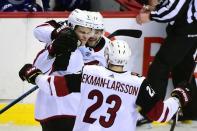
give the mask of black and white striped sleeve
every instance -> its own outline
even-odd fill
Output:
[[[174,20],[181,9],[186,2],[186,0],[165,0],[158,6],[159,7],[155,9],[157,10],[151,11],[150,15],[150,19],[158,22],[170,22]]]

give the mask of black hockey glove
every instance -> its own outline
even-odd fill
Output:
[[[49,46],[48,51],[49,49],[49,54],[52,56],[57,56],[63,54],[65,52],[71,52],[75,51],[77,47],[79,42],[78,38],[76,34],[72,29],[68,28],[60,32],[58,36],[53,42],[51,46]]]
[[[42,71],[36,68],[36,67],[31,64],[25,64],[21,69],[19,72],[19,77],[24,81],[25,80],[32,84],[35,84],[35,80],[38,75],[43,73],[41,72]]]
[[[53,40],[57,38],[61,31],[66,30],[69,28],[66,24],[61,24],[63,25],[59,25],[60,27],[54,29],[51,34],[51,39]],[[57,22],[57,24],[58,24],[58,23]],[[57,26],[57,25],[56,24],[56,26]]]
[[[68,67],[71,54],[71,52],[64,52],[66,53],[62,53],[61,55],[56,56],[55,60],[53,64],[53,71],[63,71],[67,70],[67,66]]]
[[[179,100],[181,107],[183,107],[187,106],[187,105],[191,100],[191,96],[190,85],[188,83],[184,82],[180,83],[171,93],[172,98],[173,97],[177,97]]]

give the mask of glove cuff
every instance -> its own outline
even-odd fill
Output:
[[[182,107],[186,106],[189,101],[188,95],[185,89],[181,88],[176,88],[176,90],[175,88],[171,94],[172,97],[175,97],[179,99],[181,106]]]
[[[35,84],[35,79],[36,79],[38,75],[43,74],[40,70],[34,74],[31,75],[27,80],[28,82],[35,85],[36,83]]]

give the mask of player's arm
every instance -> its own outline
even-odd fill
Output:
[[[53,56],[59,56],[65,53],[72,52],[74,52],[76,49],[79,44],[80,46],[80,43],[78,39],[78,37],[74,30],[70,29],[72,28],[68,28],[66,29],[65,29],[59,32],[58,37],[57,35],[55,39],[52,43],[52,44],[47,47],[48,50],[50,55]]]
[[[55,96],[62,97],[60,96],[65,96],[70,93],[75,92],[80,92],[80,87],[82,74],[73,74],[62,76],[50,76],[42,74],[42,72],[34,66],[31,64],[25,64],[19,72],[19,76],[23,81],[25,80],[30,83],[32,84],[36,84],[39,88],[41,90],[50,95]]]
[[[68,74],[70,75],[60,76],[54,76],[42,75],[38,75],[35,79],[35,84],[38,85],[39,88],[48,94],[53,96],[57,96],[60,97],[65,96],[73,92],[80,92],[81,76],[81,74]]]
[[[171,95],[173,97],[168,98],[167,100],[163,101],[158,93],[154,90],[146,79],[145,79],[142,84],[140,89],[139,94],[137,99],[136,104],[140,106],[140,113],[144,116],[153,121],[164,122],[169,121],[177,111],[179,107],[184,107],[189,101],[189,97],[188,92],[184,86],[184,88],[180,87],[178,87],[175,89],[173,91]]]
[[[56,38],[58,34],[62,29],[67,28],[67,27],[64,23],[56,22],[55,20],[51,20],[46,22],[45,23],[38,26],[33,30],[34,37],[38,40],[45,43],[49,44]]]
[[[177,15],[183,6],[186,2],[186,0],[173,0],[175,1],[170,0],[166,0],[161,2],[160,3],[160,4],[156,6],[155,10],[151,11],[150,14],[150,19],[158,22],[170,22],[174,20],[176,20],[174,19],[178,16]]]

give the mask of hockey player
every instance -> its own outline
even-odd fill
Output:
[[[78,47],[81,52],[83,56],[84,62],[87,65],[97,65],[106,66],[106,60],[104,56],[104,51],[106,47],[110,44],[110,40],[106,37],[104,35],[104,23],[103,16],[98,12],[89,12],[90,14],[93,18],[93,28],[95,31],[94,35],[90,37],[86,45]]]
[[[63,30],[68,30],[68,26],[69,27],[74,30],[77,35],[79,40],[81,43],[81,45],[85,45],[92,34],[92,27],[93,25],[91,17],[86,11],[82,11],[78,9],[76,9],[69,15],[67,23],[63,22],[59,22],[59,23],[53,20],[47,22],[41,25],[36,27],[34,30],[34,36],[40,41],[46,44],[46,46],[44,50],[39,53],[35,61],[34,62],[35,65],[44,72],[46,73],[54,72],[57,70],[65,70],[66,66],[64,65],[67,65],[60,60],[65,59],[62,55],[58,57],[57,56],[55,60],[53,59],[48,59],[49,56],[48,55],[54,54],[51,42],[56,39],[60,31],[61,32]],[[79,69],[74,69],[73,66],[69,66],[66,68],[68,68],[72,71],[68,71],[68,69],[66,70],[67,74],[68,72],[73,73],[73,70],[81,70],[81,66]],[[60,50],[61,47],[62,49],[62,46],[68,46],[64,44],[64,45],[59,46],[59,52],[57,53],[62,53]],[[56,74],[62,75],[60,74],[64,74],[59,72]],[[81,58],[78,56],[76,56],[76,58]],[[79,62],[78,64],[80,65],[80,61],[77,62]],[[52,66],[53,63],[53,68],[51,68]],[[71,58],[72,60],[72,56],[71,54]],[[75,51],[79,52],[78,50]],[[58,62],[57,60],[58,58]],[[56,64],[57,62],[57,66]]]
[[[140,113],[150,119],[160,122],[164,122],[170,120],[180,107],[185,107],[188,103],[190,101],[189,96],[190,93],[189,88],[180,86],[173,90],[171,94],[171,97],[164,101],[161,99],[159,94],[152,89],[148,81],[143,77],[127,71],[123,71],[123,66],[125,66],[129,59],[131,52],[127,43],[119,40],[115,40],[109,47],[105,52],[106,57],[108,62],[108,67],[106,68],[101,66],[91,65],[84,66],[81,74],[73,74],[62,76],[53,76],[43,75],[41,71],[32,65],[31,64],[27,64],[20,70],[19,75],[22,80],[26,80],[30,83],[38,85],[40,90],[41,90],[50,96],[57,97],[61,97],[73,92],[81,92],[81,101],[78,112],[74,129],[74,131],[107,131],[119,131],[120,129],[124,131],[135,131],[136,127],[136,121],[137,117],[136,106],[137,105],[141,107]],[[65,103],[57,103],[62,105]]]
[[[152,85],[157,90],[161,93],[163,100],[166,94],[169,76],[171,76],[174,89],[177,85],[177,84],[183,81],[190,81],[192,86],[193,86],[192,99],[197,99],[197,86],[195,78],[193,74],[193,69],[195,66],[194,55],[197,49],[197,6],[197,0],[175,0],[171,1],[167,0],[149,0],[149,2],[159,1],[157,5],[154,10],[148,8],[149,6],[141,11],[136,18],[137,23],[142,24],[152,21],[155,21],[159,23],[167,23],[166,32],[166,37],[163,43],[156,54],[148,70],[147,74],[147,78]],[[193,100],[187,107],[183,109],[183,115],[178,120],[197,120],[197,105]]]
[[[87,12],[82,10],[76,9],[69,15],[68,19],[67,24],[63,23],[58,23],[53,20],[45,23],[39,26],[34,29],[34,34],[37,39],[41,42],[46,43],[46,48],[40,52],[34,62],[34,65],[44,73],[46,74],[62,76],[61,75],[76,73],[81,70],[84,64],[83,59],[81,52],[77,49],[75,45],[79,45],[77,41],[75,41],[79,39],[81,45],[84,45],[92,34],[92,27],[93,25],[91,17]],[[78,107],[74,105],[79,101],[80,97],[73,98],[71,94],[67,96],[59,98],[52,97],[47,95],[41,90],[38,93],[37,97],[35,113],[35,118],[39,121],[42,126],[43,131],[72,131],[74,124],[75,117],[75,113]],[[63,107],[68,107],[62,110],[58,103],[62,103],[60,102],[65,103]],[[71,50],[75,52],[68,51],[70,50]],[[69,49],[66,48],[69,46]],[[70,49],[70,45],[72,48]]]

